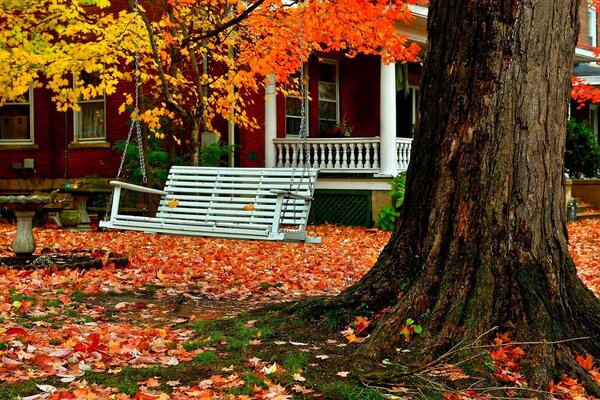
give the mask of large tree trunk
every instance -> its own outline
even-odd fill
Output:
[[[440,355],[462,339],[476,337],[496,326],[523,341],[553,341],[584,336],[593,338],[572,344],[600,357],[600,301],[580,282],[568,251],[564,218],[563,162],[568,99],[576,35],[578,0],[431,0],[428,19],[429,46],[421,85],[420,124],[415,134],[411,163],[407,175],[407,189],[402,216],[390,241],[372,270],[362,281],[331,302],[366,305],[374,309],[392,305],[362,349],[370,354],[394,356],[401,340],[400,328],[408,317],[418,321],[425,329],[411,344],[412,354],[420,356],[422,361]],[[572,365],[569,353],[558,345],[527,346],[529,382],[533,384],[549,383],[555,365]]]

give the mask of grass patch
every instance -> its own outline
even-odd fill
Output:
[[[286,354],[281,364],[282,368],[284,368],[289,375],[291,376],[299,370],[304,368],[310,361],[311,357],[307,353],[301,352],[291,352]]]
[[[335,381],[334,382],[324,383],[317,388],[323,393],[326,398],[334,400],[334,399],[345,400],[383,400],[384,398],[378,391],[362,386],[361,387],[359,382]]]
[[[37,394],[41,391],[37,388],[36,384],[43,384],[43,382],[39,380],[33,380],[31,381],[27,381],[19,382],[11,384],[0,384],[0,399],[18,399],[22,397]]]
[[[197,363],[204,364],[210,363],[215,361],[219,359],[219,358],[214,351],[206,351],[202,353],[200,353],[193,358],[193,361]]]

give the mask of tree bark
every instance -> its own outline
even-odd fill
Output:
[[[579,279],[568,251],[564,211],[563,166],[568,99],[577,26],[578,0],[541,1],[537,0],[431,0],[428,18],[428,50],[421,84],[420,123],[415,133],[402,215],[388,244],[374,267],[360,282],[329,303],[353,306],[361,304],[374,310],[392,305],[361,350],[371,355],[393,357],[402,341],[399,329],[409,317],[424,327],[410,344],[411,353],[423,363],[437,357],[465,338],[475,338],[497,325],[501,331],[511,331],[514,339],[526,341],[553,341],[585,336],[592,338],[572,344],[578,351],[600,356],[600,302]],[[552,345],[527,346],[525,367],[530,385],[549,384],[554,366],[576,365],[568,349]]]

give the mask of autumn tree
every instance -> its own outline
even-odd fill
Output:
[[[358,53],[377,54],[401,62],[415,59],[419,48],[396,30],[395,24],[410,22],[409,1],[342,0],[338,1],[214,0],[199,2],[187,0],[141,0],[138,8],[133,0],[128,2],[128,9],[119,11],[106,0],[45,0],[28,2],[7,0],[0,9],[0,21],[5,28],[0,35],[0,64],[6,72],[0,79],[1,102],[26,93],[30,83],[52,89],[58,110],[77,109],[78,100],[92,98],[99,93],[114,94],[120,81],[132,81],[135,49],[139,47],[139,75],[144,95],[138,117],[151,134],[181,144],[183,131],[188,133],[192,165],[199,163],[200,132],[207,131],[218,133],[214,122],[228,120],[242,126],[257,128],[256,121],[245,112],[252,93],[262,90],[267,76],[274,74],[281,90],[293,80],[289,78],[314,51],[341,51],[351,56]],[[82,71],[99,74],[98,83],[85,84],[77,78]],[[134,101],[134,88],[126,94],[121,111],[129,113]]]
[[[563,158],[565,147],[565,126],[577,27],[578,0],[531,1],[434,0],[430,2],[428,26],[429,43],[421,85],[420,124],[415,133],[402,214],[390,240],[373,268],[363,279],[336,298],[323,300],[311,307],[359,307],[377,311],[389,308],[360,350],[366,354],[424,364],[441,355],[461,341],[469,342],[481,336],[491,344],[490,330],[495,327],[521,341],[539,342],[526,348],[525,364],[529,383],[540,387],[552,381],[554,370],[575,372],[597,396],[600,390],[574,360],[574,353],[600,355],[600,302],[578,277],[568,250],[564,214]],[[401,328],[409,317],[424,327],[408,346],[410,353],[396,353],[402,342]],[[588,339],[559,344],[555,342],[574,338]]]

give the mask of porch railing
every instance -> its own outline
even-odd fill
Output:
[[[314,168],[319,168],[322,172],[333,173],[378,173],[380,169],[380,137],[345,137],[343,138],[308,138],[305,148],[297,152],[298,140],[293,138],[278,138],[273,140],[276,151],[276,167],[290,167],[307,164]],[[407,169],[410,157],[412,139],[406,138],[396,138],[396,155],[398,171],[403,171]],[[304,143],[300,142],[301,148]]]

